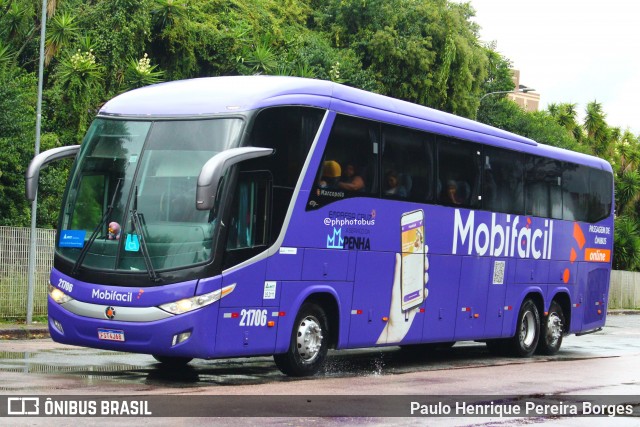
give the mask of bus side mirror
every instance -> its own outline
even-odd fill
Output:
[[[250,159],[267,156],[272,154],[274,150],[269,148],[249,147],[243,147],[226,150],[217,154],[208,160],[202,168],[197,180],[196,201],[196,210],[209,210],[213,208],[217,193],[219,184],[227,169],[236,164]]]
[[[72,146],[68,146],[60,147],[48,150],[39,154],[32,159],[26,173],[26,198],[31,202],[35,199],[38,185],[39,175],[42,168],[51,162],[66,158],[75,157],[79,151],[81,146],[79,145],[74,145]]]

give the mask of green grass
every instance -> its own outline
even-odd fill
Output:
[[[0,318],[0,325],[23,325],[26,323],[26,319],[14,318],[12,319]],[[47,316],[33,316],[32,320],[33,322],[34,323],[47,325]]]

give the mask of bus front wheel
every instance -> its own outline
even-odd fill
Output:
[[[541,326],[541,334],[537,349],[538,353],[546,355],[552,355],[557,353],[561,347],[565,326],[565,320],[562,308],[556,301],[552,301],[548,314],[543,320]]]
[[[286,375],[299,377],[314,375],[320,369],[324,362],[328,350],[329,336],[328,320],[323,308],[314,303],[304,303],[300,309],[294,323],[289,349],[286,353],[274,355],[274,360],[278,368]]]
[[[510,339],[510,349],[512,354],[519,357],[528,357],[532,355],[536,349],[540,336],[540,319],[538,310],[536,304],[530,299],[526,299],[521,306],[518,316],[515,335]]]

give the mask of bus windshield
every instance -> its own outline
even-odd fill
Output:
[[[212,241],[216,225],[215,211],[197,211],[195,200],[197,178],[204,163],[219,152],[237,146],[243,120],[236,118],[197,120],[145,121],[128,121],[97,118],[91,126],[84,141],[63,206],[60,228],[61,234],[56,248],[59,254],[75,264],[74,271],[82,267],[102,270],[147,271],[155,274],[155,270],[177,269],[208,261],[212,255]]]

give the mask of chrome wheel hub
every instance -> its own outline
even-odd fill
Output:
[[[552,312],[549,315],[547,319],[546,338],[548,343],[550,347],[555,347],[562,335],[563,330],[563,326],[561,318],[557,314]]]
[[[322,328],[321,328],[318,320],[312,316],[306,316],[300,323],[298,328],[296,341],[298,353],[302,360],[308,363],[312,362],[319,356],[322,343]]]
[[[527,311],[523,317],[520,328],[520,341],[524,346],[529,347],[533,344],[535,337],[535,317],[531,311]]]

